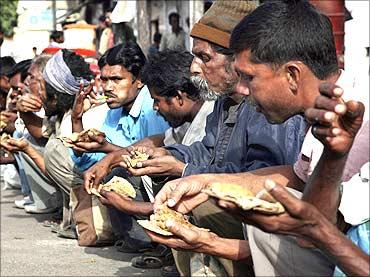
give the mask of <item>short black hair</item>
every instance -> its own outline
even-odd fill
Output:
[[[0,58],[0,76],[8,75],[8,74],[16,63],[14,59],[10,56],[5,56]]]
[[[50,35],[50,39],[53,39],[54,41],[59,38],[63,37],[64,35],[63,31],[52,31]]]
[[[251,50],[251,62],[269,64],[273,66],[279,66],[294,59],[302,62],[309,67],[316,77],[323,80],[338,70],[338,64],[331,22],[328,17],[316,10],[308,1],[302,0],[281,0],[279,1],[266,1],[250,14],[243,19],[234,29],[231,36],[230,45],[231,49],[238,53],[244,50]]]
[[[168,49],[151,56],[150,57],[147,63],[144,67],[142,75],[142,81],[150,88],[156,88],[158,95],[170,98],[178,95],[178,90],[187,93],[190,99],[196,100],[200,98],[199,91],[193,84],[190,79],[191,76],[190,69],[193,57],[189,52],[185,51],[168,50]]]
[[[162,37],[162,35],[160,33],[156,32],[153,37],[153,41],[156,42],[160,42]]]
[[[169,22],[171,22],[171,18],[173,17],[177,17],[175,18],[180,19],[180,15],[176,12],[173,12],[169,14],[168,18]]]
[[[14,65],[7,75],[10,79],[11,78],[17,74],[20,73],[21,75],[21,82],[23,82],[26,78],[28,74],[28,70],[31,64],[32,60],[33,59],[26,59],[28,60],[24,60]]]
[[[107,50],[101,58],[99,59],[98,64],[100,69],[108,64],[109,66],[120,65],[122,66],[134,76],[134,79],[137,79],[141,77],[141,73],[142,69],[146,62],[146,58],[144,54],[139,45],[135,42],[131,41],[127,41],[126,43],[122,43],[115,46]]]

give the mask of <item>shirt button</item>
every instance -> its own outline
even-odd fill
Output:
[[[132,137],[132,140],[135,140],[135,137]]]

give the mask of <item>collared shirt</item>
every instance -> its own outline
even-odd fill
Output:
[[[243,172],[275,165],[294,164],[298,156],[305,133],[306,127],[303,116],[295,116],[282,124],[277,125],[269,124],[263,114],[259,113],[245,100],[240,103],[236,103],[227,97],[222,97],[216,101],[213,112],[207,117],[206,130],[206,134],[202,141],[194,143],[188,146],[178,144],[167,147],[171,154],[181,161],[187,164],[182,176],[206,173],[226,173]]]
[[[164,133],[169,127],[168,123],[153,109],[153,100],[150,95],[148,88],[145,86],[139,93],[132,107],[128,113],[122,107],[117,109],[110,109],[102,127],[102,132],[104,132],[108,141],[114,144],[122,147],[126,147],[148,136]],[[81,156],[78,157],[71,151],[72,158],[78,168],[83,172],[105,156],[105,153],[85,153]]]
[[[207,116],[212,112],[214,107],[215,101],[205,101],[195,117],[191,123],[187,122],[177,128],[171,128],[166,131],[164,141],[164,145],[167,146],[174,144],[181,144],[189,146],[194,142],[202,140],[205,135],[205,129]]]
[[[175,50],[186,50],[187,48],[187,42],[188,36],[186,32],[182,29],[177,34],[171,31],[167,33],[165,33],[162,37],[160,47],[160,51],[162,51],[166,49]]]
[[[205,101],[195,117],[191,123],[187,122],[180,126],[176,128],[170,128],[165,132],[164,145],[167,146],[178,143],[185,145],[190,145],[194,142],[202,140],[205,135],[205,129],[207,116],[213,111],[215,101]],[[149,198],[152,203],[154,202],[153,186],[151,178],[145,175],[141,177],[145,189]]]

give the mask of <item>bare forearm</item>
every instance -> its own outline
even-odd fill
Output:
[[[313,173],[308,181],[302,197],[302,200],[312,204],[320,210],[331,222],[335,223],[336,221],[337,210],[339,205],[340,197],[339,187],[347,156],[341,158],[333,157],[324,150],[324,151]]]
[[[370,256],[364,252],[351,241],[340,232],[335,226],[326,220],[324,223],[325,227],[320,228],[320,229],[313,233],[314,244],[328,254],[334,260],[336,265],[348,276],[370,276]]]
[[[219,237],[215,235],[214,239],[207,244],[206,248],[203,253],[205,253],[216,256],[231,260],[246,260],[250,257],[250,253],[248,241],[246,240],[228,239]]]
[[[127,203],[117,206],[116,208],[126,213],[134,215],[149,215],[153,213],[154,212],[153,205],[152,203],[146,202],[139,202],[135,201],[131,203]]]
[[[72,132],[74,132],[79,133],[83,131],[83,126],[82,119],[75,119],[73,118],[71,119],[72,123]]]
[[[45,162],[43,156],[32,147],[30,146],[26,148],[24,152],[32,159],[39,168],[43,174],[47,176],[46,168],[45,166]]]
[[[158,134],[160,135],[155,135],[147,137],[133,144],[132,146],[139,146],[156,147],[160,147],[164,145],[163,142],[164,138],[164,134]]]
[[[20,112],[20,116],[24,122],[25,125],[31,135],[37,139],[39,139],[43,138],[42,131],[42,127],[43,119],[39,117],[32,113],[28,112],[26,113]]]
[[[266,179],[271,179],[283,186],[286,186],[294,188],[298,190],[302,190],[303,183],[295,174],[292,166],[275,166],[273,167],[269,167],[247,172],[232,174],[203,174],[206,183],[217,182],[221,182],[238,184],[246,187],[253,192],[257,193],[263,189],[264,189],[264,183]]]
[[[117,167],[122,160],[122,155],[126,155],[129,154],[128,150],[127,148],[123,148],[115,145],[111,145],[115,147],[109,150],[111,151],[105,153],[109,153],[105,158],[105,159],[110,160],[111,169]],[[162,134],[158,135],[147,137],[133,144],[132,146],[140,146],[155,147],[159,147],[164,144],[163,143],[164,136],[165,135]]]

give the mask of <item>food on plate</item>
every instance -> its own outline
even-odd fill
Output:
[[[92,187],[91,190],[92,193],[97,196],[102,197],[100,193],[102,189],[103,190],[109,191],[113,191],[121,195],[127,196],[133,198],[137,197],[136,196],[136,192],[133,186],[125,179],[121,177],[115,176],[110,180],[110,181],[105,184],[100,184],[97,189]]]
[[[206,231],[210,231],[207,229],[200,228],[196,226],[189,222],[186,216],[178,212],[171,209],[165,204],[163,204],[156,210],[154,214],[151,215],[149,220],[139,220],[137,221],[142,227],[146,229],[164,236],[169,236],[173,235],[166,226],[166,221],[171,219],[187,228],[194,229],[198,229]]]
[[[204,192],[208,194],[213,197],[224,200],[232,202],[244,210],[253,210],[268,214],[279,214],[285,212],[284,208],[281,203],[277,202],[264,190],[256,195],[246,188],[242,186],[236,184],[220,183],[213,183],[206,188],[202,190]],[[268,201],[263,199],[268,199]]]

